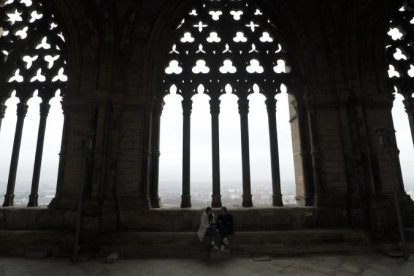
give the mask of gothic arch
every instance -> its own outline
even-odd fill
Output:
[[[154,26],[150,41],[156,41],[158,45],[149,44],[149,48],[154,50],[148,56],[147,63],[149,67],[150,77],[154,99],[152,117],[152,132],[151,149],[152,147],[150,186],[150,196],[153,207],[159,207],[158,188],[159,127],[159,118],[162,108],[163,94],[158,94],[167,89],[160,83],[160,79],[163,74],[165,69],[162,65],[167,64],[168,56],[168,52],[164,49],[169,49],[174,38],[176,22],[180,22],[177,18],[182,18],[183,10],[187,11],[196,6],[202,5],[202,2],[187,2],[181,1],[176,3],[172,3],[165,7],[165,12],[171,16],[167,19],[165,14],[161,13],[160,19]],[[293,102],[296,111],[295,122],[299,137],[300,143],[297,150],[299,156],[304,152],[311,151],[311,147],[309,144],[309,137],[307,105],[303,96],[304,91],[303,82],[301,79],[301,70],[308,66],[301,66],[296,57],[289,59],[289,65],[295,68],[294,76],[297,81],[290,90],[295,98]],[[317,162],[306,158],[298,157],[299,161],[295,165],[299,166],[302,177],[301,183],[304,187],[304,194],[297,196],[300,202],[307,205],[314,204],[313,195],[315,191],[310,169],[310,162]],[[303,41],[297,42],[295,35],[285,35],[290,38],[289,42],[295,45],[294,49],[299,52],[300,47],[300,43],[306,43]],[[288,29],[283,29],[284,24],[279,24],[280,18],[275,21],[277,28],[277,34],[281,29],[280,33],[289,33]],[[254,2],[253,6],[262,7],[270,7],[273,5],[265,1],[260,1],[264,3],[258,3]],[[279,11],[269,20],[274,23],[273,18],[277,18],[277,14],[282,14],[283,12]],[[252,205],[247,197],[243,205],[246,206]],[[299,25],[293,26],[287,25],[291,28],[302,30]],[[299,32],[299,36],[302,38],[306,37],[305,32]],[[281,205],[280,200],[275,199],[274,205]],[[182,205],[185,207],[192,204],[186,203]],[[298,56],[302,57],[304,53],[299,53]],[[275,34],[274,30],[269,33]],[[217,199],[220,195],[215,195]],[[220,203],[214,204],[212,205],[220,205]],[[283,37],[283,34],[277,37]]]
[[[62,96],[66,96],[68,89],[68,57],[68,49],[64,30],[60,26],[59,20],[51,11],[50,7],[42,1],[20,0],[2,1],[2,33],[0,37],[1,59],[2,67],[0,71],[1,99],[1,110],[5,111],[4,100],[13,90],[21,101],[17,106],[17,121],[6,194],[3,206],[13,206],[17,167],[19,158],[23,127],[28,108],[28,101],[35,92],[42,100],[40,107],[40,120],[37,138],[36,152],[31,191],[28,207],[37,206],[39,182],[47,118],[51,107],[49,102],[59,90]],[[4,114],[3,112],[0,117],[0,126]]]

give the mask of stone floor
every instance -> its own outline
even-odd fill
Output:
[[[408,261],[398,258],[393,258],[377,253],[343,254],[326,254],[299,256],[287,256],[266,258],[266,256],[259,256],[262,258],[235,258],[224,260],[220,262],[205,260],[183,259],[131,259],[127,260],[121,259],[113,264],[105,264],[102,259],[93,259],[87,262],[82,262],[75,264],[66,259],[60,258],[53,258],[34,260],[19,258],[0,258],[0,275],[74,275],[78,276],[85,275],[166,275],[170,276],[177,275],[183,276],[188,275],[264,275],[393,275],[414,275],[414,256]]]

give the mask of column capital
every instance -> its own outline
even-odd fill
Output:
[[[17,116],[20,117],[25,117],[27,113],[28,109],[28,105],[25,103],[21,102],[17,104]]]
[[[403,103],[405,108],[406,113],[411,114],[413,113],[414,102],[414,98],[408,98],[404,97]]]
[[[49,113],[51,107],[48,101],[43,100],[43,101],[40,105],[40,116],[45,116],[47,117]]]
[[[266,98],[265,102],[268,112],[272,112],[276,113],[277,107],[277,101],[276,99],[272,97],[267,97],[269,98]]]
[[[5,104],[0,104],[0,119],[3,119],[4,118],[7,107]]]
[[[184,99],[182,102],[183,114],[187,115],[191,114],[192,110],[192,103],[193,103],[192,99]]]
[[[242,114],[248,114],[249,112],[249,102],[246,96],[240,96],[238,101],[239,113]]]

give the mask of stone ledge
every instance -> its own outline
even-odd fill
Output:
[[[322,230],[280,231],[237,232],[230,239],[231,256],[243,256],[255,254],[290,254],[324,252],[334,252],[358,249],[371,246],[369,236],[365,231],[340,229]],[[195,232],[164,232],[160,233],[138,232],[123,232],[103,235],[83,236],[81,245],[86,248],[100,248],[102,256],[111,252],[119,252],[122,257],[180,257],[201,258],[208,257],[209,241],[199,242]],[[69,232],[37,231],[0,231],[0,245],[3,249],[1,253],[7,256],[24,256],[25,252],[33,250],[50,252],[55,256],[70,256],[73,251],[74,234]]]
[[[9,230],[61,230],[74,229],[76,218],[76,213],[72,211],[60,211],[44,207],[36,207],[32,208],[24,207],[4,207],[0,209],[0,229]]]

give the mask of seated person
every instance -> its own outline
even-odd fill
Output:
[[[217,235],[217,230],[216,226],[214,213],[210,207],[207,207],[202,213],[200,219],[200,225],[197,234],[200,241],[204,241],[203,240],[205,236],[210,237],[210,242],[211,246],[215,249],[218,249],[215,243],[215,239]]]
[[[234,233],[233,226],[233,216],[227,212],[227,208],[222,206],[221,211],[219,217],[218,215],[217,225],[221,238],[221,250],[225,250],[225,246],[229,246],[228,236],[233,234]]]

